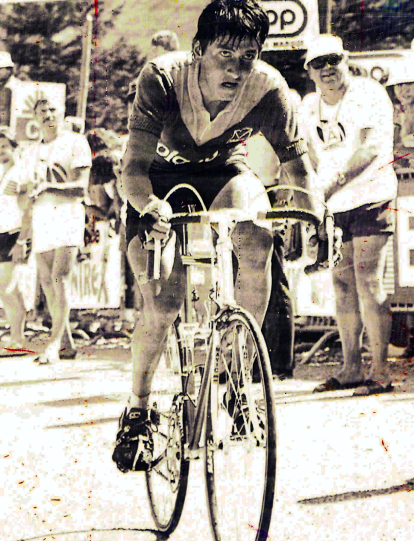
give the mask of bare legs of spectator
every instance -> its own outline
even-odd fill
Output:
[[[389,383],[390,377],[387,362],[387,353],[391,329],[391,320],[386,293],[383,286],[383,279],[386,257],[386,244],[389,237],[385,234],[366,237],[356,237],[343,245],[343,259],[333,272],[336,301],[338,326],[342,344],[344,359],[343,369],[336,377],[342,384],[364,380],[361,362],[361,337],[364,324],[368,336],[372,357],[372,364],[368,379],[374,380],[385,386]]]
[[[10,344],[13,347],[23,347],[25,343],[24,333],[24,329],[26,314],[25,306],[21,292],[16,287],[10,294],[6,294],[6,290],[11,280],[12,272],[14,265],[10,262],[0,263],[0,296],[6,315],[8,321],[10,325],[10,333],[11,337]]]
[[[52,319],[51,340],[45,351],[46,361],[55,362],[59,360],[59,353],[63,336],[66,331],[70,337],[69,318],[70,309],[69,300],[69,291],[71,274],[75,263],[76,254],[78,249],[73,247],[63,247],[55,250],[42,253],[36,255],[36,259],[40,282],[45,293],[48,306]]]

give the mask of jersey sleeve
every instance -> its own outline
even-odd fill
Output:
[[[91,156],[91,150],[87,140],[83,135],[77,134],[74,133],[73,154],[72,167],[73,169],[87,167],[91,167],[92,163]]]
[[[281,163],[287,162],[300,156],[307,152],[307,146],[299,130],[298,117],[287,83],[284,81],[279,87],[267,93],[263,99],[264,103],[263,125],[261,127],[261,131],[272,146],[278,157]]]
[[[137,81],[137,90],[131,115],[129,119],[129,130],[140,130],[149,132],[158,137],[161,135],[164,120],[168,109],[169,87],[169,83],[165,75],[152,63],[148,63],[142,70]]]

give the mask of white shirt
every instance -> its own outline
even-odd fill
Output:
[[[91,167],[91,151],[85,136],[77,133],[63,131],[55,140],[50,143],[33,143],[23,151],[19,166],[18,176],[21,183],[30,181],[37,182],[43,182],[47,181],[58,182],[71,182],[73,179],[73,173],[74,169],[84,167]],[[35,206],[40,205],[42,201],[52,201],[57,203],[61,202],[79,200],[80,202],[82,198],[67,195],[63,189],[61,193],[55,193],[43,192],[35,202]]]
[[[347,163],[353,155],[364,143],[364,129],[369,131],[369,146],[374,145],[378,155],[371,165],[352,181],[345,185],[327,201],[330,212],[341,212],[351,210],[370,203],[391,200],[397,196],[397,179],[392,165],[393,157],[393,107],[386,91],[378,82],[362,77],[351,77],[349,86],[341,102],[333,106],[324,103],[319,92],[308,94],[303,100],[299,110],[302,130],[309,147],[309,155],[317,173],[313,190],[320,193],[326,190],[346,167]]]

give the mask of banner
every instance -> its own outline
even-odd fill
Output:
[[[109,226],[107,222],[98,222],[95,227],[99,234],[99,242],[90,245],[81,251],[81,255],[84,257],[83,261],[77,263],[71,278],[71,285],[70,302],[71,308],[77,309],[104,308],[120,308],[123,281],[121,271],[121,253],[119,247],[120,238]]]
[[[261,4],[267,13],[270,23],[270,28],[268,37],[264,44],[263,50],[298,49],[306,49],[307,43],[319,35],[319,24],[318,5],[317,0],[261,0]]]
[[[335,316],[336,311],[335,306],[335,298],[332,279],[332,272],[328,270],[318,272],[312,275],[306,275],[301,268],[286,262],[285,267],[285,272],[289,283],[289,287],[293,301],[294,314],[298,316],[327,316],[325,317]]]

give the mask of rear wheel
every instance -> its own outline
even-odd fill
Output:
[[[262,334],[254,318],[246,312],[237,310],[230,313],[218,326],[220,338],[215,357],[215,369],[210,390],[206,422],[206,457],[205,470],[209,513],[214,539],[218,541],[232,541],[238,539],[256,541],[268,538],[274,497],[276,473],[276,446],[275,405],[272,390],[270,363]],[[253,365],[257,362],[259,369],[253,378]]]
[[[154,441],[154,451],[152,465],[146,473],[146,486],[153,518],[159,531],[170,534],[174,531],[179,522],[184,504],[187,489],[189,469],[189,460],[184,457],[185,429],[187,406],[184,400],[182,370],[185,361],[177,327],[175,324],[168,333],[165,352],[161,359],[154,376],[151,394],[151,400],[160,415],[160,423],[153,435]]]

